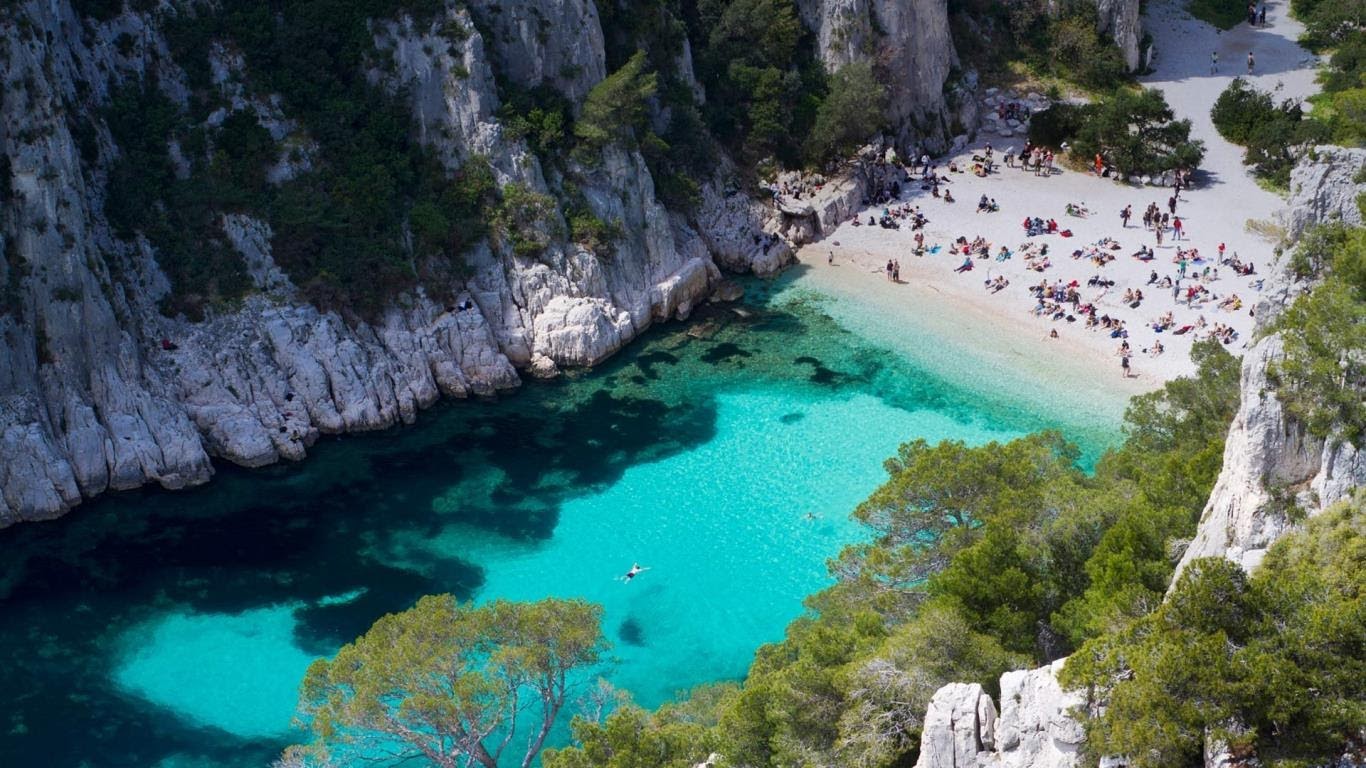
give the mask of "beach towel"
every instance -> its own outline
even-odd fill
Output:
[[[935,254],[939,253],[942,248],[941,245],[935,245],[927,251],[931,254]]]
[[[1175,331],[1173,331],[1173,335],[1183,335],[1193,329],[1193,326],[1189,325],[1186,325]]]
[[[1073,236],[1073,232],[1069,229],[1061,230],[1059,234],[1063,237],[1067,237],[1069,238]]]

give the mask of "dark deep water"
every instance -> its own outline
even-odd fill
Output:
[[[423,594],[449,592],[468,598],[543,596],[547,577],[571,592],[608,601],[608,635],[616,646],[621,679],[649,705],[683,685],[742,673],[755,646],[780,637],[784,623],[799,613],[801,596],[824,585],[823,559],[860,534],[844,516],[882,477],[878,460],[910,437],[1000,439],[1059,423],[943,382],[921,365],[871,346],[828,320],[818,298],[778,283],[750,283],[746,318],[726,308],[706,308],[690,324],[666,323],[595,371],[526,387],[496,402],[438,404],[407,429],[321,440],[305,463],[247,471],[224,465],[207,487],[176,493],[145,490],[106,497],[52,523],[20,525],[0,532],[0,655],[0,766],[267,765],[290,739],[280,701],[292,692],[300,660],[333,652],[387,612],[403,609]],[[733,594],[708,571],[685,575],[692,528],[714,541],[748,524],[754,529],[708,558],[737,554],[731,577],[753,565],[793,572],[764,589]],[[621,571],[621,558],[643,550],[653,559],[655,579],[628,596],[596,570]],[[726,638],[704,650],[675,615],[703,602]],[[819,529],[798,529],[796,505],[824,503]],[[1091,458],[1114,436],[1069,431]],[[609,518],[625,509],[631,530]],[[248,648],[243,661],[231,653],[234,642]],[[754,540],[776,538],[770,549],[755,549]]]

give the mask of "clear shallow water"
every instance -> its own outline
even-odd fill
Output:
[[[580,596],[603,604],[615,662],[604,672],[648,706],[694,684],[742,675],[757,645],[778,639],[806,595],[827,584],[824,561],[863,533],[846,515],[884,477],[880,462],[911,437],[985,442],[1048,426],[1068,431],[1093,456],[1103,445],[1091,423],[1071,425],[930,375],[933,360],[911,361],[886,352],[831,322],[824,301],[784,283],[752,284],[746,317],[716,309],[689,326],[666,325],[592,374],[532,387],[496,403],[439,405],[414,428],[320,443],[304,464],[248,472],[226,468],[211,486],[177,494],[142,492],[106,499],[52,523],[0,531],[1,652],[13,662],[0,667],[0,686],[14,693],[0,701],[0,765],[263,765],[287,742],[297,683],[311,658],[332,652],[385,612],[402,609],[422,594],[447,591],[471,599]],[[616,579],[635,561],[651,568],[628,585]]]

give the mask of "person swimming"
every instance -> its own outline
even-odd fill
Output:
[[[624,583],[628,583],[636,577],[640,573],[650,568],[646,567],[643,567],[635,562],[625,575],[619,579]]]

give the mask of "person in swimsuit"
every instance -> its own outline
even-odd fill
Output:
[[[641,572],[649,569],[650,568],[640,566],[638,563],[634,563],[628,571],[620,580],[624,583],[628,583],[636,577]]]

